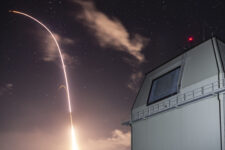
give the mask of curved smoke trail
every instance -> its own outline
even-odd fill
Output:
[[[54,35],[46,25],[45,25],[37,19],[25,13],[19,11],[11,10],[9,12],[22,15],[27,17],[33,20],[38,23],[47,30],[52,37],[53,38],[58,50],[60,57],[63,69],[64,76],[66,85],[66,89],[68,104],[69,113],[71,129],[72,146],[72,150],[78,150],[78,146],[77,146],[74,128],[73,124],[72,113],[71,104],[70,91],[69,87],[67,74],[65,65],[63,57],[62,52],[58,43]]]

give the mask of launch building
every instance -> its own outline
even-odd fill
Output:
[[[140,89],[131,111],[131,119],[128,123],[131,127],[132,142],[131,143],[132,150],[225,150],[225,126],[225,81],[224,77],[225,69],[225,44],[217,39],[216,38],[212,38],[193,48],[146,74],[143,84]]]

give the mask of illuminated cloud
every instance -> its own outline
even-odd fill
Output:
[[[96,37],[101,47],[112,47],[118,50],[126,52],[135,57],[139,62],[143,62],[145,60],[144,56],[141,52],[141,51],[148,41],[148,39],[143,37],[139,34],[135,34],[131,36],[123,25],[118,19],[109,17],[105,14],[96,9],[95,4],[91,1],[86,1],[76,0],[74,1],[82,6],[82,10],[78,16],[78,17],[90,30]]]
[[[131,136],[130,132],[125,133],[117,129],[112,132],[112,136],[108,138],[103,139],[89,140],[88,140],[86,144],[83,144],[82,149],[83,150],[116,150],[130,150],[130,146]]]
[[[44,37],[44,42],[45,42],[42,47],[43,47],[44,54],[43,56],[43,60],[49,62],[53,62],[58,61],[59,56],[58,51],[58,50],[54,41],[51,36],[52,35],[47,35],[43,33],[39,36],[41,36],[43,40]],[[54,33],[54,35],[56,38],[61,47],[63,46],[61,45],[69,45],[74,44],[74,41],[68,38],[60,36],[59,34]],[[64,51],[66,50],[61,50],[64,52],[62,52],[64,59],[65,60],[67,65],[68,65],[72,64],[75,60],[74,57],[70,56],[69,54]]]
[[[0,87],[0,96],[6,93],[9,93],[13,88],[13,84],[12,83],[8,83],[8,84],[3,85],[5,86]]]
[[[1,149],[8,150],[16,149],[19,150],[56,150],[71,149],[71,142],[69,130],[65,130],[61,128],[59,130],[55,130],[50,132],[47,132],[43,130],[36,129],[31,131],[23,132],[18,131],[4,132],[0,132],[1,145]],[[131,136],[130,132],[125,133],[119,130],[114,130],[111,137],[103,139],[89,140],[79,143],[79,150],[130,150],[130,141]]]
[[[129,82],[127,86],[128,86],[128,88],[136,92],[138,91],[140,84],[140,82],[143,77],[144,76],[142,72],[139,71],[139,72],[132,73],[130,77]]]

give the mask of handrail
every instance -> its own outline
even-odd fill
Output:
[[[131,117],[136,119],[132,119],[129,121],[123,122],[122,125],[132,125],[132,123],[142,120],[143,120],[147,119],[152,116],[178,107],[188,103],[203,99],[204,98],[212,96],[225,91],[225,79],[221,79],[221,80],[207,84],[193,90],[183,93],[181,93],[166,99],[157,103],[150,105],[146,108],[142,110],[137,112],[135,115],[137,117]]]

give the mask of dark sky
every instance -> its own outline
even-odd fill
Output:
[[[81,150],[129,150],[130,127],[120,126],[123,121],[129,120],[130,111],[144,74],[159,65],[214,35],[225,41],[225,2],[221,0],[204,0],[200,1],[192,0],[173,1],[163,0],[94,0],[87,1],[67,0],[6,0],[1,2],[0,55],[0,145],[0,150],[9,150],[13,149],[22,150],[60,150],[70,149],[69,120],[65,89],[63,88],[65,84],[61,65],[55,45],[48,33],[38,24],[26,17],[8,12],[11,10],[16,10],[25,12],[40,20],[54,32],[61,47],[65,58],[71,90],[73,117],[78,143]],[[186,42],[189,36],[194,36],[194,42]]]

